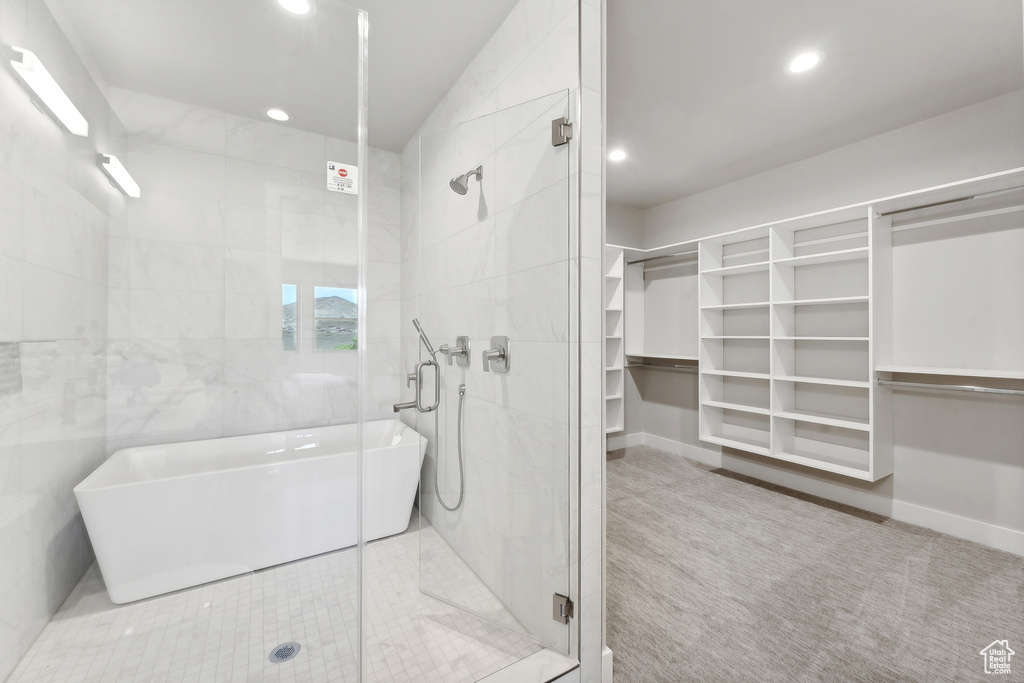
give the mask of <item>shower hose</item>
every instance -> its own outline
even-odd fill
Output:
[[[459,509],[463,503],[465,488],[465,476],[463,450],[463,425],[465,384],[460,384],[459,389],[458,420],[457,433],[458,454],[459,470],[460,474],[459,481],[459,496],[458,501],[454,506],[450,507],[444,501],[439,491],[438,482],[438,472],[439,468],[435,464],[434,481],[434,487],[436,498],[443,508],[448,511],[455,511]]]

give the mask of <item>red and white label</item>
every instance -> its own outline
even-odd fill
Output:
[[[358,168],[353,165],[344,164],[339,162],[327,161],[327,189],[330,191],[354,194],[358,194]]]

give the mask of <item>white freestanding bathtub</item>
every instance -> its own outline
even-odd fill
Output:
[[[74,489],[111,601],[120,604],[347,547],[357,544],[356,486],[357,424],[124,449],[114,454]],[[407,529],[426,445],[420,435],[396,419],[364,423],[363,514],[364,539],[368,541],[399,533]]]

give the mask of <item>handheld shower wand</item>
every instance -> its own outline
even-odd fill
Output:
[[[421,340],[426,348],[432,359],[436,362],[436,354],[432,345],[417,319],[413,319],[413,323],[418,333]]]

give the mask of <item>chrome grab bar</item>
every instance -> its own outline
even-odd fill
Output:
[[[439,365],[433,360],[426,360],[417,364],[414,372],[407,375],[407,386],[414,381],[416,385],[416,400],[408,402],[393,404],[393,412],[398,412],[405,409],[414,408],[421,413],[427,413],[436,410],[439,404],[440,398]],[[427,366],[434,368],[434,402],[430,406],[422,404],[422,390],[424,382],[424,370]]]
[[[417,366],[416,375],[417,390],[416,388],[416,401],[415,406],[419,412],[424,413],[431,412],[437,409],[440,399],[439,364],[432,360],[421,361]],[[425,367],[434,367],[434,401],[432,405],[428,406],[422,405],[423,371]]]

